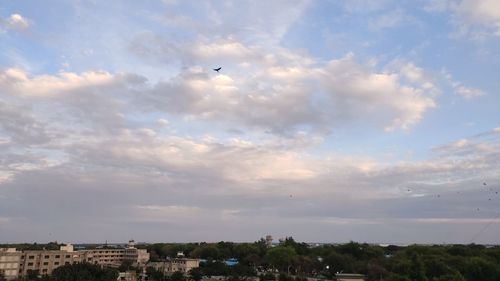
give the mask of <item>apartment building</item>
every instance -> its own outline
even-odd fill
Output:
[[[18,251],[14,248],[0,249],[0,269],[9,280],[19,277],[27,276],[29,271],[36,271],[42,275],[50,275],[58,267],[63,265],[86,262],[103,266],[116,267],[120,266],[125,261],[130,261],[133,266],[143,266],[149,261],[149,253],[144,249],[137,249],[131,240],[126,248],[117,248],[109,249],[105,248],[82,250],[75,251],[72,245],[61,246],[60,250],[36,250]]]
[[[16,279],[19,275],[19,268],[22,254],[14,248],[0,248],[0,272],[5,276],[7,280]]]
[[[45,250],[23,251],[21,255],[21,260],[19,266],[19,272],[20,276],[26,276],[29,271],[37,271],[43,275],[50,275],[54,269],[60,266],[70,264],[84,262],[93,262],[93,259],[88,259],[84,252],[74,251],[72,245],[67,245],[65,246],[61,246],[61,250]]]

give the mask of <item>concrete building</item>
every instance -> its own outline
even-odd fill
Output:
[[[19,268],[22,254],[14,248],[0,248],[0,272],[5,276],[7,280],[16,279],[19,275]]]
[[[146,249],[139,249],[135,248],[135,243],[132,239],[128,244],[126,248],[110,248],[112,249],[104,248],[83,250],[77,251],[85,253],[88,262],[101,265],[113,267],[117,267],[121,265],[123,261],[129,261],[135,266],[143,266],[149,261],[150,255]]]
[[[336,281],[364,281],[365,279],[365,275],[360,274],[344,273],[337,273],[335,277],[336,277]]]
[[[84,252],[74,251],[72,245],[67,245],[65,246],[61,246],[61,250],[47,250],[25,251],[21,252],[21,260],[19,266],[19,276],[23,277],[27,275],[29,271],[38,271],[42,275],[50,275],[54,269],[60,266],[70,264],[87,261],[86,262],[94,263],[91,257],[87,257]]]
[[[166,275],[170,275],[173,273],[178,271],[184,273],[188,273],[191,269],[200,267],[199,266],[200,260],[198,259],[182,258],[173,258],[175,259],[170,259],[166,261],[149,263],[148,266],[152,266],[158,270],[163,271]]]
[[[118,275],[117,281],[137,281],[137,275],[135,271],[128,271],[124,272],[119,272],[119,277]]]
[[[149,253],[144,249],[136,249],[133,243],[129,243],[128,247],[124,248],[104,249],[92,249],[75,251],[72,245],[61,246],[59,250],[36,250],[18,251],[14,248],[4,249],[0,249],[0,268],[8,280],[26,276],[29,271],[36,271],[41,275],[50,275],[58,267],[63,265],[86,262],[103,266],[116,267],[120,266],[125,261],[130,261],[132,265],[142,267],[149,261]]]
[[[266,235],[265,239],[266,243],[267,248],[268,247],[272,247],[273,239],[272,235]]]

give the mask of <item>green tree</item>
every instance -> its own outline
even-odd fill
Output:
[[[466,281],[466,279],[458,272],[454,272],[456,273],[443,275],[438,278],[433,279],[433,281]]]
[[[120,272],[124,272],[129,270],[133,270],[134,269],[132,265],[133,263],[133,261],[131,260],[123,260],[121,264],[118,268],[118,269]]]
[[[198,267],[199,268],[194,268],[189,271],[189,278],[194,281],[200,281],[202,278],[203,277],[202,270]]]
[[[482,281],[496,281],[500,280],[500,269],[498,265],[492,262],[480,257],[472,257],[469,261],[465,269],[464,275],[467,280]]]
[[[27,274],[26,277],[27,281],[32,281],[32,280],[34,281],[40,279],[38,278],[39,274],[39,271],[37,270],[27,270]]]
[[[266,272],[266,273],[260,276],[260,280],[263,281],[276,281],[276,278],[275,274],[274,274],[270,272]]]
[[[155,269],[157,268],[151,267],[147,267],[146,269],[146,273],[148,277],[148,280],[153,281],[166,281],[167,279],[165,275],[162,271]]]
[[[200,264],[200,269],[201,269],[204,276],[227,276],[229,273],[229,269],[227,265],[226,264],[219,261],[209,261],[206,263]]]
[[[87,263],[78,263],[76,264],[72,264],[66,265],[56,268],[53,272],[51,276],[51,281],[116,281],[119,272],[115,269],[109,268],[101,268],[100,266]]]
[[[411,280],[407,277],[406,276],[395,273],[391,273],[387,279],[387,281],[413,281]]]
[[[421,257],[419,253],[412,252],[410,255],[410,264],[407,277],[408,276],[410,280],[427,281],[429,280],[426,276],[425,267]]]
[[[280,273],[278,279],[278,281],[293,281],[293,278],[287,274],[283,273]]]
[[[289,246],[278,246],[267,251],[266,258],[270,263],[270,264],[274,266],[283,272],[288,272],[291,266],[293,261],[297,255],[297,254],[294,248]]]
[[[210,260],[218,260],[221,258],[221,254],[219,250],[216,246],[210,245],[205,245],[207,246],[202,246],[195,248],[191,254],[191,256],[198,258],[200,258]]]
[[[186,281],[186,279],[183,273],[179,271],[174,272],[170,277],[170,280],[173,281]]]

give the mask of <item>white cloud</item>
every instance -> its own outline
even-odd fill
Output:
[[[411,77],[416,84],[404,84],[401,78],[409,76],[409,71],[405,69],[388,72],[375,72],[371,68],[356,63],[351,55],[343,59],[330,61],[325,68],[324,82],[335,104],[339,110],[348,110],[340,114],[353,114],[382,121],[386,130],[392,130],[400,128],[407,129],[420,121],[424,112],[435,106],[434,97],[436,90],[432,84],[420,77]]]
[[[30,77],[28,73],[22,69],[10,68],[0,72],[0,86],[4,91],[13,92],[20,95],[31,96],[53,96],[65,92],[75,91],[80,88],[95,86],[101,86],[113,82],[113,77],[110,73],[101,71],[92,71],[79,74],[63,71],[55,75],[41,75]]]
[[[478,89],[474,88],[466,87],[461,85],[456,88],[456,93],[466,99],[470,99],[482,96],[485,94],[484,92]]]
[[[4,26],[5,24],[6,28],[16,30],[22,30],[27,29],[30,25],[27,19],[22,16],[21,15],[16,13],[11,15],[8,18],[4,20]]]
[[[444,76],[444,80],[450,85],[454,92],[456,94],[467,100],[483,96],[487,93],[479,89],[471,87],[465,86],[460,82],[455,80],[450,73],[449,73],[445,70],[443,70],[441,74]]]
[[[453,21],[457,29],[457,33],[461,35],[472,35],[476,38],[482,38],[486,34],[496,36],[500,36],[500,2],[493,0],[431,0],[427,6],[427,10],[440,12],[447,11],[451,12],[453,15]]]
[[[289,134],[304,126],[308,131],[327,132],[339,125],[362,119],[370,120],[367,124],[383,127],[388,130],[407,129],[419,122],[427,110],[435,106],[434,97],[438,90],[427,78],[422,76],[423,70],[410,63],[405,69],[394,69],[386,72],[378,71],[372,66],[356,62],[352,54],[338,60],[321,61],[304,54],[292,52],[281,48],[274,48],[272,52],[259,46],[247,46],[240,42],[228,39],[212,43],[202,42],[193,45],[174,48],[183,50],[181,57],[185,57],[224,66],[220,75],[212,75],[210,68],[191,67],[169,81],[157,84],[153,90],[141,97],[142,101],[157,109],[175,112],[179,114],[187,114],[193,117],[259,128],[280,134]],[[148,45],[157,43],[142,41],[142,44]]]
[[[157,120],[157,123],[162,126],[168,126],[170,123],[168,120],[161,118]]]

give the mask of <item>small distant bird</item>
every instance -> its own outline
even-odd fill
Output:
[[[486,182],[483,182],[483,185],[486,186],[487,185]]]
[[[214,70],[215,71],[219,73],[219,72],[221,69],[221,67],[218,68],[212,70]]]

